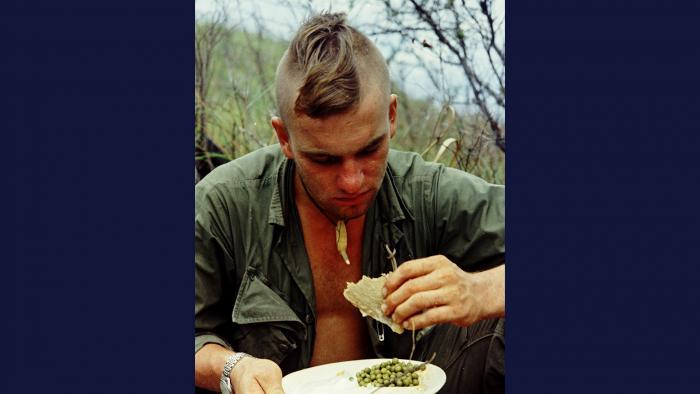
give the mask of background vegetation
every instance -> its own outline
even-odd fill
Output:
[[[468,171],[494,183],[505,184],[505,63],[503,18],[495,15],[493,1],[440,1],[418,0],[386,1],[350,1],[344,10],[352,16],[353,9],[369,4],[380,11],[372,20],[354,24],[378,43],[392,69],[393,90],[399,97],[398,133],[392,142],[393,148],[421,153],[426,160],[433,160]],[[256,13],[244,14],[240,1],[216,1],[206,14],[197,14],[195,28],[195,156],[200,174],[205,174],[217,165],[263,146],[277,142],[268,120],[276,113],[274,101],[274,75],[276,66],[289,41],[270,34],[263,17]],[[432,85],[431,94],[421,96],[408,92],[416,69],[420,69]],[[320,9],[312,2],[295,3],[279,1],[280,5],[307,15]]]

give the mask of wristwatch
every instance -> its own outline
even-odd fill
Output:
[[[233,394],[231,385],[230,376],[232,370],[239,361],[243,358],[247,356],[253,357],[248,354],[243,352],[238,352],[228,357],[224,366],[220,380],[220,387],[221,393],[228,394]]]

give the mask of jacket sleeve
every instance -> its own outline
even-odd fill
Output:
[[[437,252],[443,254],[466,271],[480,271],[492,268],[505,262],[505,186],[488,183],[482,179],[463,171],[443,166],[434,179],[434,227],[437,240]]]
[[[231,315],[234,299],[233,286],[231,278],[235,278],[231,240],[229,234],[231,229],[228,213],[227,201],[222,194],[213,186],[203,181],[195,187],[195,353],[207,343],[216,343],[231,349],[230,340],[232,332]]]

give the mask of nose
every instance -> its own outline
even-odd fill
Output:
[[[359,193],[361,190],[364,179],[364,173],[362,167],[357,161],[351,160],[346,160],[341,167],[337,179],[339,189],[345,194],[352,195]]]

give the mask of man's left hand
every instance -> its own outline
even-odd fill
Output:
[[[450,323],[462,326],[468,326],[482,319],[505,316],[505,265],[477,273],[466,272],[443,255],[429,257],[408,261],[400,265],[397,270],[388,275],[385,287],[384,313],[406,329],[419,329],[439,323]]]

